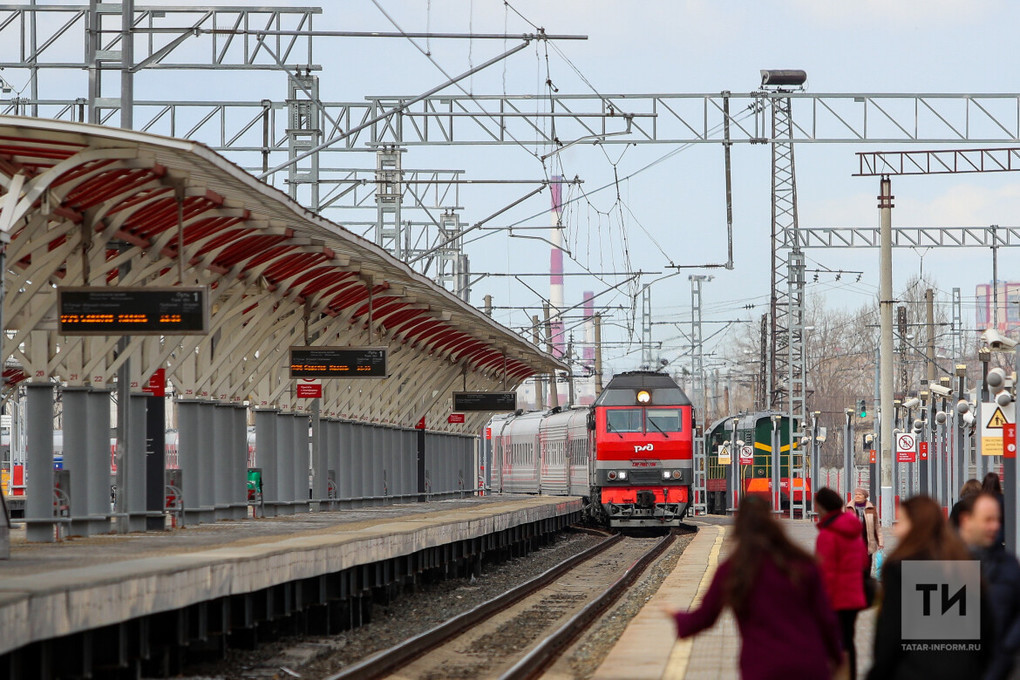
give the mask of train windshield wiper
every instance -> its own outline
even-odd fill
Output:
[[[613,428],[610,421],[607,416],[606,424],[608,433],[609,432],[613,432],[617,434],[622,440],[623,438],[623,434]]]
[[[664,430],[657,424],[653,418],[646,417],[647,422],[652,425],[667,438],[669,438],[668,433]]]

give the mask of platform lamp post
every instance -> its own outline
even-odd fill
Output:
[[[987,346],[982,346],[977,353],[982,366],[982,379],[979,397],[976,401],[975,417],[977,421],[977,435],[975,439],[975,477],[981,482],[987,470],[982,444],[982,439],[980,435],[983,419],[986,415],[983,411],[984,404],[989,401],[990,397],[988,378],[989,370],[989,364],[991,360],[991,349]]]
[[[780,425],[782,416],[779,414],[772,414],[771,418],[772,422],[772,434],[771,438],[772,448],[770,455],[772,512],[778,515],[782,512],[781,505],[780,474],[779,466],[780,462],[779,450],[781,445]]]
[[[918,414],[918,419],[914,421],[914,430],[917,435],[918,449],[917,462],[917,473],[919,493],[925,495],[931,495],[930,470],[929,456],[930,452],[930,432],[928,416],[929,402],[929,392],[921,389],[919,396],[921,402]]]
[[[738,506],[738,498],[737,487],[739,483],[739,453],[737,447],[737,435],[738,419],[735,415],[731,421],[730,462],[729,469],[731,506],[730,510],[735,513]]]
[[[1014,348],[1014,361],[1015,373],[1013,401],[1014,419],[1011,442],[1004,436],[1004,457],[1003,464],[1005,481],[1004,498],[1004,531],[1006,543],[1006,548],[1010,553],[1015,555],[1020,544],[1020,533],[1017,520],[1018,502],[1018,491],[1017,486],[1020,482],[1017,472],[1016,449],[1016,424],[1020,422],[1020,388],[1015,381],[1020,378],[1020,344]]]
[[[1003,503],[1004,507],[1003,527],[1007,550],[1015,554],[1017,546],[1017,482],[1015,425],[1017,421],[1016,416],[1016,400],[1007,383],[1005,371],[999,367],[989,371],[985,362],[983,371],[984,377],[984,386],[982,400],[990,399],[989,390],[995,393],[993,405],[1005,415],[1012,404],[1013,416],[1012,437],[1006,438],[1006,422],[1002,429],[1002,459],[1004,483]],[[982,334],[982,340],[988,343],[988,349],[982,348],[982,354],[986,351],[990,358],[990,352],[1013,352],[1015,365],[1020,366],[1020,353],[1017,342],[989,330]],[[1014,382],[1013,391],[1017,388]]]

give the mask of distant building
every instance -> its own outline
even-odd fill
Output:
[[[998,323],[997,330],[1001,332],[1014,331],[1020,329],[1020,282],[1011,282],[999,281],[997,287],[997,296],[998,312],[997,319]],[[994,303],[993,284],[979,284],[976,288],[976,328],[982,330],[992,327],[995,316],[993,312]]]

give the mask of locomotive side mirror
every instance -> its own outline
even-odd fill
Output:
[[[594,431],[596,428],[596,424],[595,415],[593,411],[588,413],[587,420],[587,429]]]

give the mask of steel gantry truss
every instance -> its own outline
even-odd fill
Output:
[[[434,94],[407,96],[372,96],[356,102],[320,101],[312,73],[322,69],[313,59],[313,36],[343,34],[313,31],[312,20],[322,9],[312,7],[202,8],[114,5],[91,0],[88,5],[0,5],[0,64],[9,80],[18,69],[29,73],[29,93],[0,103],[0,113],[26,114],[57,119],[114,122],[124,99],[132,104],[123,114],[135,129],[201,141],[272,182],[283,181],[312,208],[354,207],[365,178],[326,160],[341,152],[383,154],[431,145],[497,145],[521,147],[536,155],[578,143],[621,144],[772,144],[774,189],[778,196],[774,235],[784,234],[783,246],[776,245],[773,272],[772,352],[776,354],[770,395],[789,394],[793,417],[803,419],[803,361],[798,319],[802,313],[803,277],[797,234],[793,150],[796,144],[939,143],[1020,144],[1020,94],[947,94],[817,93],[755,90],[746,93],[676,94],[574,94],[510,95]],[[131,77],[146,69],[213,69],[280,70],[288,74],[288,93],[284,102],[261,98],[248,101],[139,100],[130,96]],[[376,188],[377,234],[399,236],[402,225],[392,187],[409,185],[377,167],[365,167]],[[51,69],[87,69],[91,77],[85,96],[47,98],[38,91],[42,72]],[[103,73],[121,72],[122,91],[118,97],[105,96]],[[80,35],[83,60],[64,61],[66,41]],[[1014,155],[988,152],[972,164],[1014,163]],[[442,221],[429,215],[438,243],[451,246],[463,240],[444,238]],[[447,265],[456,258],[431,243],[418,252],[435,254]],[[394,251],[407,245],[407,236],[391,239]],[[325,201],[316,192],[320,185],[332,186]],[[417,253],[410,259],[422,263],[438,260]],[[524,42],[553,36],[523,36]],[[41,13],[58,20],[38,22]],[[935,163],[951,163],[929,154]],[[437,212],[453,206],[436,204]]]

